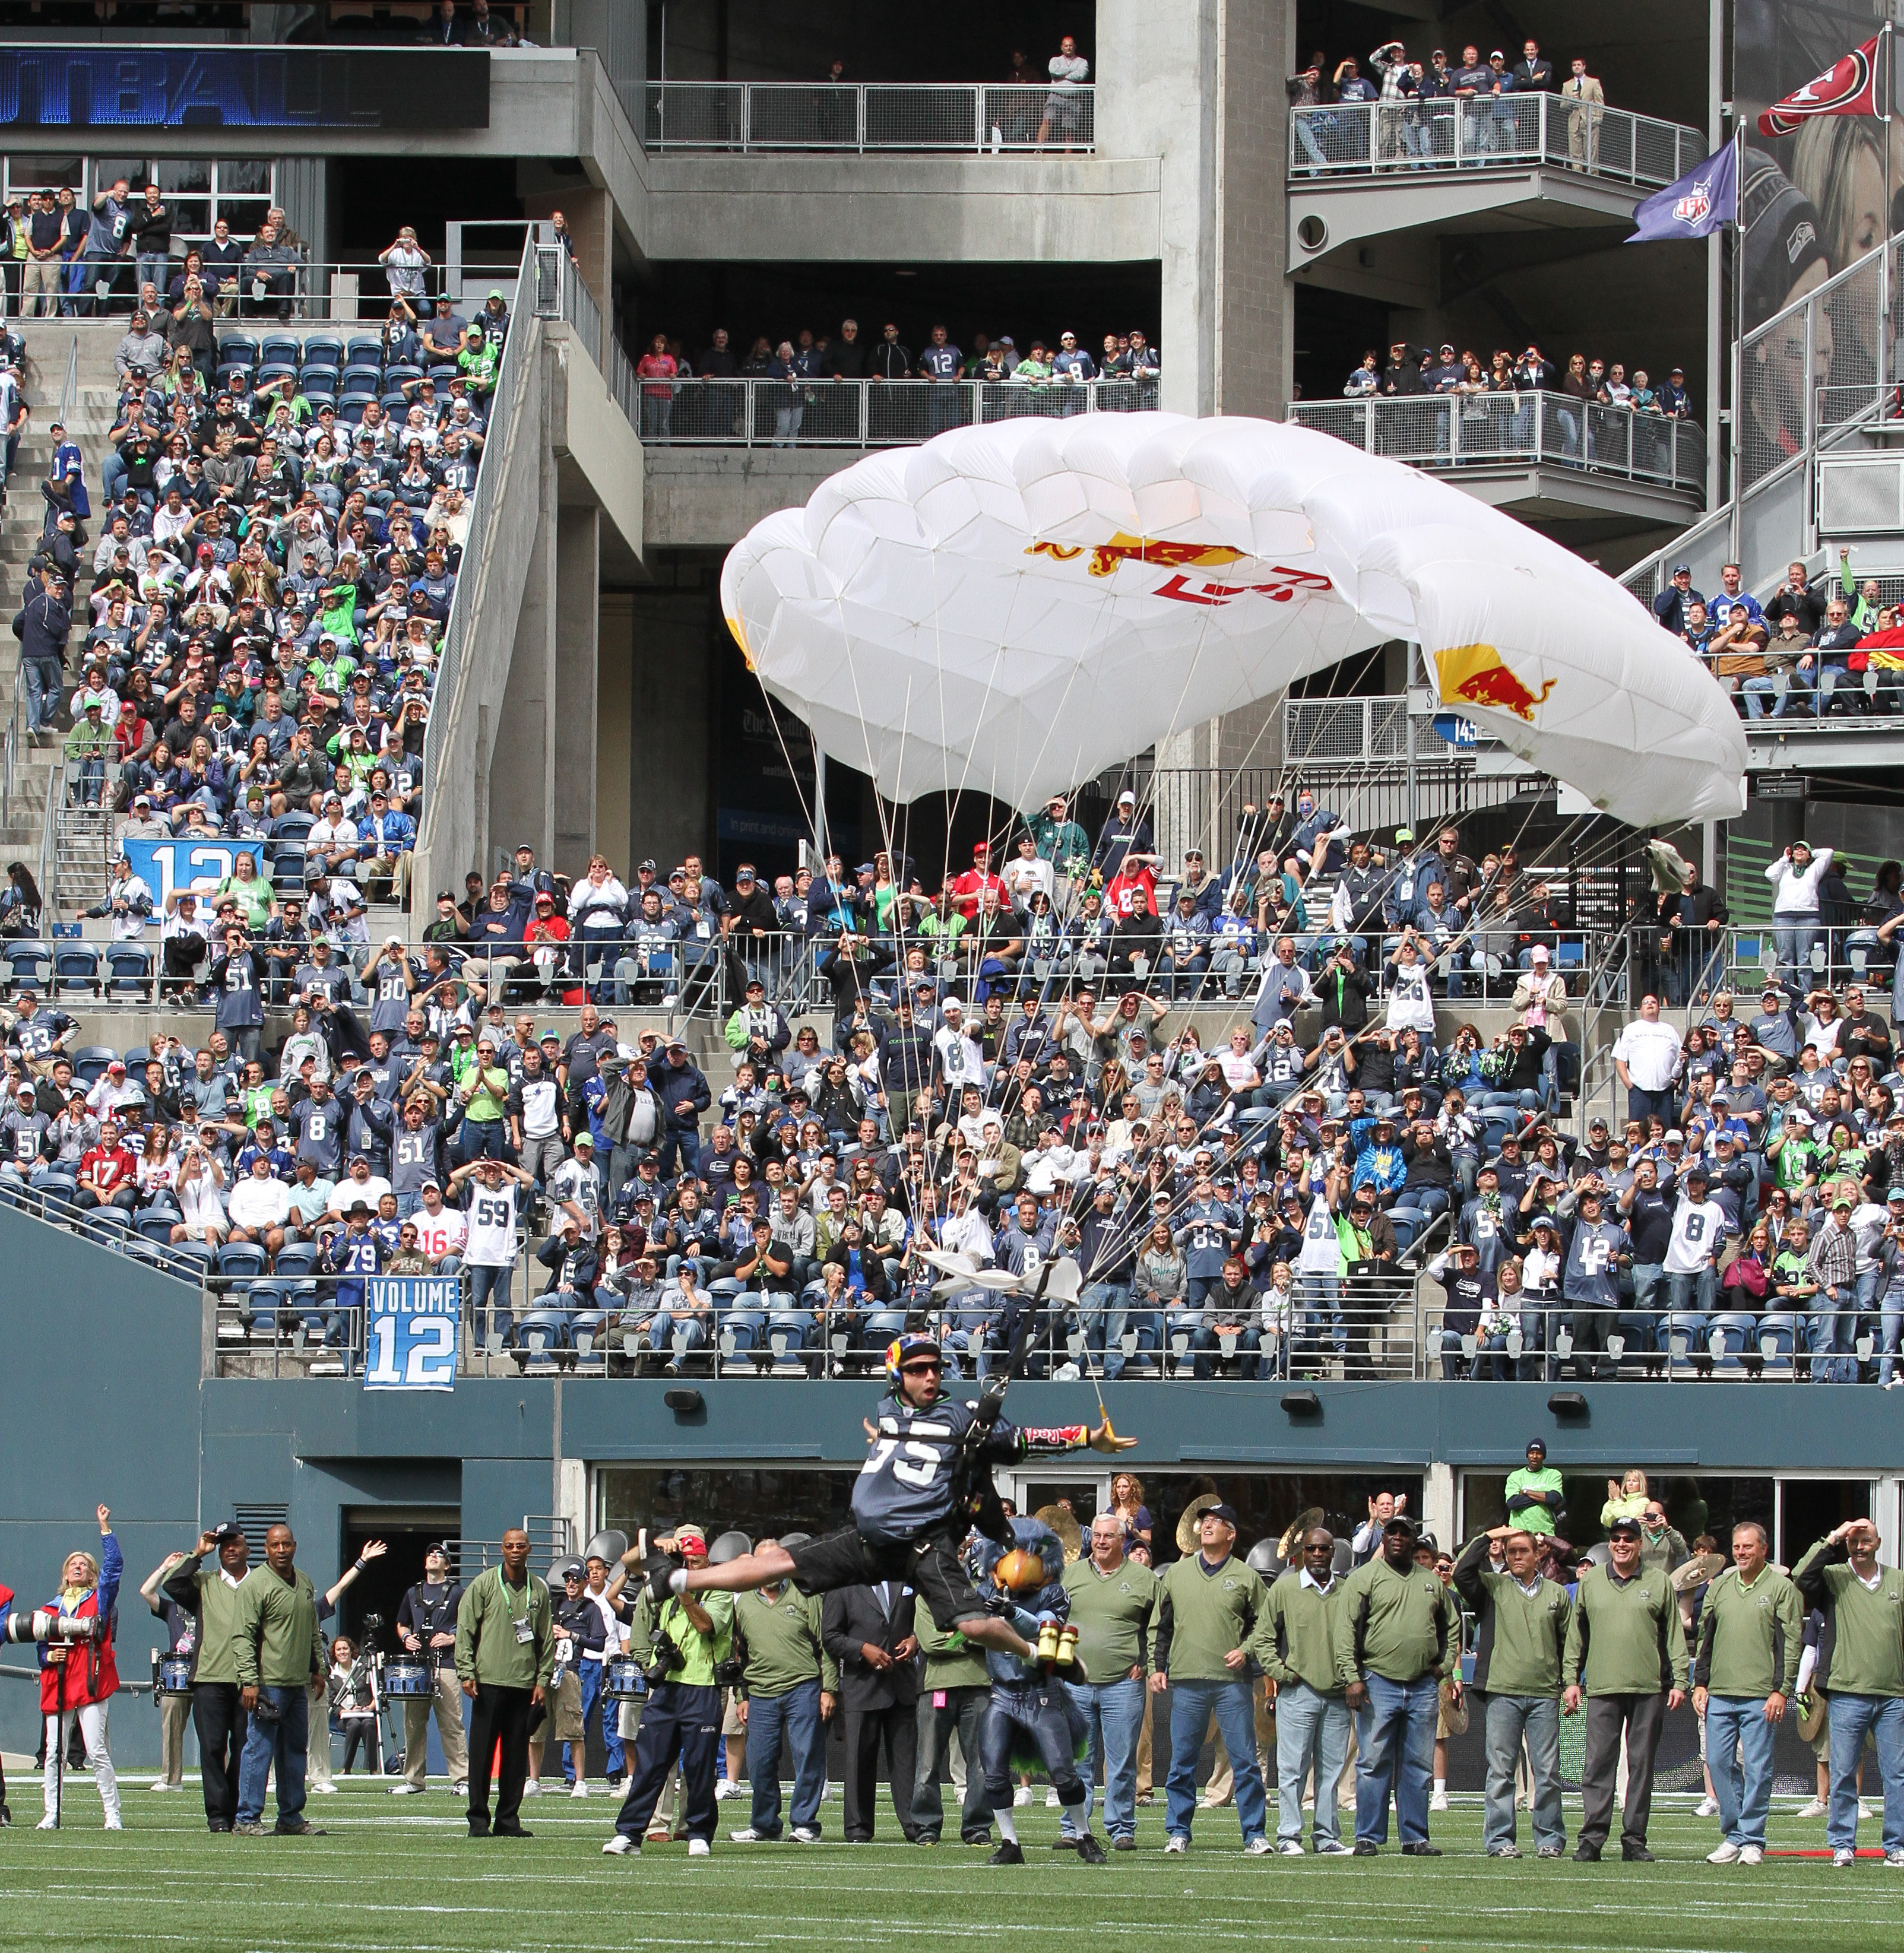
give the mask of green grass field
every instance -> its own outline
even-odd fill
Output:
[[[0,1945],[92,1948],[434,1953],[434,1948],[561,1953],[596,1944],[876,1952],[987,1940],[1012,1926],[1036,1929],[1046,1944],[1110,1953],[1165,1945],[1488,1948],[1488,1953],[1535,1953],[1546,1948],[1645,1948],[1648,1953],[1812,1953],[1904,1945],[1904,1877],[1872,1858],[1843,1872],[1818,1859],[1770,1860],[1757,1871],[1705,1866],[1717,1831],[1678,1798],[1655,1810],[1653,1867],[1542,1862],[1492,1862],[1481,1855],[1479,1801],[1466,1798],[1434,1824],[1443,1860],[1293,1860],[1244,1858],[1234,1811],[1200,1813],[1190,1854],[1165,1858],[1161,1807],[1140,1811],[1140,1850],[1093,1869],[1049,1848],[1057,1817],[1040,1806],[1020,1813],[1030,1862],[1024,1870],[990,1869],[976,1848],[726,1845],[745,1806],[723,1804],[713,1857],[689,1864],[684,1845],[649,1847],[640,1858],[603,1858],[613,1804],[545,1798],[525,1804],[532,1841],[472,1842],[447,1792],[393,1802],[365,1782],[312,1800],[311,1816],[328,1835],[309,1840],[210,1837],[193,1786],[172,1797],[127,1785],[126,1832],[105,1835],[90,1784],[72,1788],[64,1832],[37,1833],[37,1786],[19,1780],[10,1787],[16,1827],[0,1833]],[[1772,1847],[1821,1847],[1823,1821],[1798,1821],[1782,1799],[1771,1827]],[[830,1800],[822,1823],[836,1835],[841,1806]],[[1860,1842],[1875,1845],[1878,1826],[1867,1821]]]

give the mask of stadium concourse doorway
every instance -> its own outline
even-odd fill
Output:
[[[350,1566],[367,1543],[381,1539],[389,1550],[383,1557],[371,1562],[338,1601],[336,1621],[328,1625],[331,1633],[345,1633],[361,1641],[366,1617],[376,1616],[384,1625],[375,1638],[377,1650],[388,1657],[400,1651],[395,1631],[398,1609],[408,1588],[423,1579],[425,1555],[430,1544],[456,1540],[460,1531],[460,1512],[456,1506],[354,1506],[343,1509],[339,1568]]]

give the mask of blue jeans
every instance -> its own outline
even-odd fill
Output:
[[[603,1662],[584,1659],[577,1670],[581,1694],[581,1714],[585,1726],[597,1701],[603,1702],[601,1723],[607,1776],[615,1776],[625,1769],[625,1754],[619,1730],[619,1704],[609,1704],[602,1697]],[[562,1748],[564,1782],[572,1785],[582,1767],[586,1743],[565,1743]]]
[[[1356,1841],[1384,1844],[1388,1839],[1389,1796],[1392,1788],[1397,1810],[1401,1841],[1404,1845],[1428,1841],[1427,1817],[1438,1702],[1438,1679],[1432,1672],[1407,1682],[1394,1682],[1370,1672],[1365,1678],[1369,1705],[1355,1713],[1360,1754],[1357,1787]]]
[[[1831,1694],[1830,1725],[1831,1794],[1827,1821],[1827,1842],[1833,1849],[1855,1848],[1859,1815],[1858,1770],[1868,1730],[1874,1734],[1884,1796],[1883,1841],[1887,1851],[1904,1848],[1904,1698],[1877,1698],[1835,1692]]]
[[[1101,1765],[1104,1781],[1104,1828],[1112,1839],[1134,1835],[1137,1747],[1146,1704],[1146,1686],[1143,1679],[1126,1677],[1118,1681],[1068,1685],[1072,1698],[1083,1713],[1090,1732],[1090,1781],[1094,1781]],[[1075,1810],[1067,1809],[1060,1822],[1064,1835],[1075,1836],[1081,1829]]]
[[[1304,1337],[1320,1345],[1326,1330],[1328,1338],[1338,1353],[1347,1351],[1346,1328],[1341,1311],[1341,1282],[1340,1275],[1297,1272],[1297,1291],[1301,1300]]]
[[[300,1685],[291,1687],[264,1686],[259,1694],[278,1704],[281,1713],[274,1723],[251,1716],[240,1763],[236,1821],[240,1823],[259,1822],[263,1810],[268,1775],[276,1768],[277,1827],[284,1830],[300,1820],[305,1805],[308,1735],[308,1691]]]
[[[506,1335],[513,1328],[513,1267],[497,1268],[468,1263],[470,1284],[472,1328],[479,1342],[486,1342],[492,1328]]]
[[[62,668],[59,659],[27,655],[19,661],[26,690],[27,729],[30,731],[49,728],[58,715],[62,698]]]
[[[1340,1695],[1325,1696],[1306,1683],[1295,1681],[1280,1688],[1275,1703],[1279,1810],[1278,1827],[1278,1842],[1301,1841],[1303,1788],[1313,1763],[1316,1781],[1313,1842],[1339,1842],[1338,1787],[1346,1761],[1351,1715]]]
[[[1815,919],[1799,924],[1789,926],[1775,923],[1773,931],[1775,952],[1780,968],[1794,975],[1802,968],[1809,974],[1811,952],[1821,931]]]
[[[826,1732],[820,1716],[820,1683],[817,1677],[801,1682],[781,1696],[751,1697],[748,1705],[747,1765],[751,1789],[751,1827],[764,1838],[778,1838],[782,1831],[780,1769],[783,1742],[790,1750],[795,1777],[789,1817],[795,1829],[815,1826],[825,1782]]]
[[[1231,1758],[1235,1782],[1236,1804],[1244,1843],[1264,1834],[1266,1820],[1266,1795],[1256,1758],[1253,1702],[1250,1683],[1241,1680],[1183,1680],[1172,1683],[1170,1722],[1171,1757],[1167,1783],[1167,1832],[1172,1836],[1190,1837],[1196,1802],[1195,1771],[1212,1712]]]
[[[1765,1719],[1764,1698],[1712,1696],[1708,1697],[1705,1722],[1707,1757],[1719,1810],[1723,1837],[1734,1845],[1764,1846],[1772,1785],[1774,1727]],[[1837,1698],[1833,1697],[1833,1715],[1835,1722]]]
[[[1558,1755],[1559,1702],[1551,1696],[1532,1697],[1489,1693],[1485,1703],[1487,1775],[1483,1842],[1490,1851],[1516,1842],[1515,1776],[1523,1737],[1531,1766],[1533,1781],[1532,1824],[1536,1846],[1564,1847],[1565,1841]]]

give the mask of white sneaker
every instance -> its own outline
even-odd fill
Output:
[[[173,1785],[162,1780],[155,1780],[148,1787],[153,1794],[163,1794],[181,1789],[183,1786]]]
[[[688,1856],[691,1858],[707,1857],[710,1855],[710,1845],[705,1839],[692,1838],[688,1842]]]
[[[1696,1817],[1708,1818],[1717,1814],[1719,1807],[1716,1799],[1708,1797],[1702,1798],[1694,1807],[1692,1814]]]
[[[585,1781],[579,1779],[569,1793],[572,1798],[585,1798],[590,1794]]]
[[[541,1787],[538,1779],[528,1779],[523,1785],[523,1795],[538,1795],[541,1794]]]
[[[1871,1801],[1860,1799],[1859,1805],[1859,1817],[1862,1820],[1873,1820],[1878,1814]]]
[[[50,1814],[43,1817],[35,1828],[39,1830],[52,1830],[57,1828],[55,1819]]]
[[[678,993],[667,993],[662,997],[660,1008],[671,1011],[677,1007],[679,1001]]]
[[[331,1795],[337,1794],[337,1788],[334,1782],[328,1782],[312,1784],[309,1786],[310,1791],[317,1794]]]
[[[1741,1857],[1741,1848],[1730,1840],[1724,1840],[1717,1848],[1707,1854],[1706,1862],[1716,1866],[1733,1864]]]
[[[602,1854],[620,1856],[633,1854],[638,1854],[639,1847],[634,1840],[617,1831],[601,1847]]]
[[[114,1832],[124,1831],[122,1819],[117,1814],[109,1814],[105,1818],[102,1827],[105,1831]]]
[[[741,1845],[769,1841],[751,1826],[731,1830],[729,1835],[731,1842]]]
[[[1315,1847],[1316,1854],[1322,1856],[1354,1856],[1352,1847],[1337,1838],[1318,1843]]]
[[[794,1826],[788,1834],[792,1842],[802,1844],[811,1844],[820,1842],[822,1835],[817,1829],[807,1826]]]
[[[1850,1848],[1839,1848],[1833,1850],[1832,1862],[1834,1868],[1843,1868],[1852,1867],[1855,1862],[1855,1851]]]
[[[1244,1848],[1245,1855],[1257,1857],[1271,1854],[1277,1848],[1266,1835],[1259,1835],[1251,1839]]]
[[[1053,1809],[1061,1807],[1061,1801],[1056,1790],[1053,1787],[1047,1790],[1045,1799],[1046,1807]]]
[[[1887,1851],[1884,1862],[1887,1867],[1904,1869],[1904,1848],[1894,1848]]]
[[[1165,1850],[1166,1854],[1183,1854],[1187,1852],[1189,1843],[1188,1838],[1181,1834],[1173,1834],[1167,1839]]]
[[[1755,1866],[1761,1864],[1763,1857],[1763,1848],[1755,1844],[1749,1844],[1739,1848],[1739,1861],[1742,1865]]]
[[[1796,1810],[1793,1814],[1800,1819],[1816,1818],[1827,1815],[1827,1805],[1822,1801],[1815,1798]]]
[[[741,1788],[738,1784],[723,1777],[717,1780],[715,1795],[717,1802],[730,1801],[741,1795]]]
[[[1013,1801],[1015,1808],[1028,1807],[1033,1802],[1033,1793],[1029,1785],[1020,1785],[1015,1788]]]
[[[1450,1808],[1445,1792],[1436,1792],[1431,1796],[1429,1807],[1431,1813],[1447,1813]]]
[[[1278,1854],[1286,1856],[1304,1856],[1304,1849],[1299,1840],[1291,1839],[1281,1841],[1276,1847]]]
[[[406,1796],[422,1794],[422,1787],[413,1785],[406,1781],[400,1781],[392,1787],[390,1794],[394,1796]]]

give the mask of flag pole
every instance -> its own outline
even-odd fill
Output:
[[[1890,294],[1893,165],[1891,133],[1894,55],[1892,22],[1888,17],[1881,26],[1879,41],[1877,86],[1882,105],[1880,141],[1884,155],[1884,177],[1879,281],[1879,320],[1876,365],[1877,412],[1880,422],[1888,418],[1888,393],[1891,345]]]
[[[1742,450],[1746,425],[1742,357],[1745,234],[1742,221],[1743,189],[1743,123],[1735,107],[1733,177],[1732,348],[1731,362],[1732,436],[1730,459],[1730,560],[1740,562],[1742,556]]]

